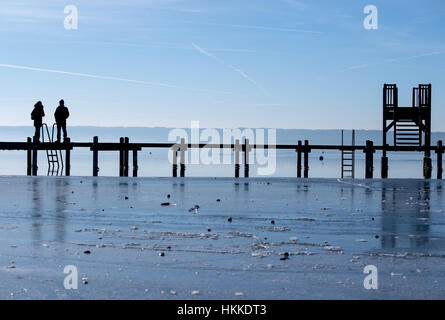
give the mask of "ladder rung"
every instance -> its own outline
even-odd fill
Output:
[[[416,127],[417,128],[409,129],[397,129],[397,131],[403,131],[401,132],[408,131],[420,131],[420,128]]]
[[[420,143],[409,143],[403,142],[399,142],[397,143],[396,144],[396,145],[400,145],[411,146],[420,146]]]
[[[413,137],[411,138],[419,137],[419,134],[417,133],[418,134],[414,133],[406,133],[402,134],[397,134],[397,137],[395,138],[404,137]]]

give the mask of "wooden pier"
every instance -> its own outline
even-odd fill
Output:
[[[234,153],[234,178],[240,178],[241,158],[243,162],[245,179],[249,177],[249,152],[255,149],[293,150],[297,153],[296,160],[296,178],[308,178],[310,166],[309,161],[309,155],[312,150],[356,151],[365,153],[365,178],[370,179],[374,178],[374,153],[379,150],[386,156],[387,152],[422,152],[426,154],[435,153],[437,158],[437,179],[442,179],[443,173],[442,161],[444,150],[443,142],[439,140],[436,146],[404,146],[374,145],[372,141],[366,141],[366,145],[311,145],[308,140],[303,141],[299,140],[296,145],[262,145],[250,144],[247,138],[242,144],[237,139],[234,144],[197,144],[185,143],[183,138],[180,143],[130,143],[129,137],[122,137],[118,143],[100,142],[98,137],[94,137],[92,142],[71,142],[68,138],[65,143],[34,143],[30,137],[26,142],[0,142],[0,150],[6,150],[27,151],[27,167],[26,172],[28,176],[36,176],[38,172],[37,160],[38,151],[57,150],[65,153],[65,175],[70,177],[71,161],[71,151],[76,148],[89,148],[92,153],[92,176],[99,176],[99,152],[119,152],[119,176],[128,178],[130,171],[130,151],[132,155],[132,177],[138,177],[138,152],[144,149],[156,148],[171,149],[173,153],[172,176],[178,178],[178,154],[179,152],[180,177],[185,177],[186,167],[185,152],[191,148],[231,149]],[[381,172],[381,178],[388,178],[388,167]],[[423,176],[427,179],[431,178],[431,174],[425,169]],[[431,162],[430,160],[428,169],[431,170]]]
[[[352,145],[344,145],[342,130],[342,145],[311,145],[308,140],[300,141],[294,145],[260,145],[250,144],[249,139],[244,139],[242,145],[238,139],[232,144],[187,144],[183,138],[179,143],[130,143],[129,137],[121,137],[119,143],[100,143],[98,137],[94,137],[92,142],[71,142],[69,138],[63,143],[44,142],[40,143],[28,138],[26,142],[0,142],[0,150],[22,150],[27,152],[27,175],[37,175],[38,170],[37,159],[39,150],[46,150],[49,166],[57,162],[57,172],[59,168],[59,157],[62,162],[62,151],[65,151],[65,162],[61,166],[65,171],[66,176],[70,176],[71,161],[70,152],[75,148],[89,148],[93,153],[93,176],[99,176],[99,152],[106,151],[119,151],[119,176],[128,178],[130,170],[130,152],[132,152],[132,177],[138,177],[138,152],[146,148],[167,148],[173,151],[172,176],[178,178],[178,151],[179,153],[180,177],[185,177],[186,168],[185,153],[188,149],[199,148],[209,148],[230,149],[234,151],[235,167],[235,178],[240,178],[241,159],[243,159],[245,179],[249,177],[249,152],[255,149],[295,150],[297,154],[296,177],[301,178],[303,173],[303,178],[309,178],[309,155],[312,150],[339,150],[342,155],[342,179],[345,172],[350,172],[353,179],[355,156],[356,151],[365,153],[365,179],[372,179],[374,175],[374,155],[375,151],[381,151],[381,178],[386,179],[388,175],[388,152],[424,152],[423,175],[426,179],[432,178],[432,162],[431,155],[435,151],[437,159],[437,179],[442,179],[443,171],[442,161],[444,150],[442,141],[438,141],[437,146],[431,146],[431,131],[432,103],[431,96],[432,88],[431,84],[420,84],[412,89],[412,106],[408,107],[399,106],[398,89],[396,84],[383,84],[383,109],[382,146],[377,146],[369,139],[364,146],[355,145],[355,133],[352,131]],[[42,138],[46,134],[49,141],[54,141],[54,124],[51,135],[45,123],[46,131],[42,131]],[[389,130],[393,130],[393,146],[387,143]]]

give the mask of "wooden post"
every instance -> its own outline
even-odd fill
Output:
[[[65,174],[66,176],[70,176],[70,155],[71,147],[70,142],[71,144],[70,138],[67,137],[65,140],[65,145],[66,143],[67,148],[65,151],[65,170]]]
[[[119,153],[119,175],[121,178],[124,174],[124,151],[123,153],[124,138],[122,137],[120,138]]]
[[[234,151],[235,169],[235,178],[239,178],[240,174],[240,152],[242,148],[240,144],[239,138],[235,140]]]
[[[386,149],[387,145],[383,145],[383,154],[381,160],[381,178],[384,179],[388,178],[388,158],[386,155]]]
[[[366,155],[365,172],[365,178],[368,179],[372,179],[373,177],[373,155],[375,151],[373,146],[373,142],[368,140],[366,142],[366,146],[365,151],[364,151]]]
[[[309,170],[309,153],[310,151],[309,144],[308,140],[305,140],[304,147],[304,178],[308,178]]]
[[[431,157],[429,157],[425,156],[424,159],[423,164],[423,168],[424,178],[427,179],[431,179],[432,175],[432,161]],[[425,147],[428,148],[428,146]]]
[[[138,175],[138,151],[137,149],[133,149],[133,177],[137,177]]]
[[[98,164],[98,138],[96,135],[93,139],[93,176],[98,176],[99,169]]]
[[[185,139],[183,138],[181,138],[180,155],[180,177],[185,177],[185,169],[186,171],[185,162],[185,152],[187,149],[187,145],[185,145]]]
[[[130,138],[126,137],[124,139],[124,174],[122,174],[126,177],[130,176],[129,175],[129,139]]]
[[[172,175],[175,179],[177,176],[177,171],[178,167],[177,163],[178,149],[177,145],[175,145],[172,150],[173,154],[173,160],[172,171]]]
[[[31,176],[32,174],[32,140],[29,136],[27,139],[27,145],[28,143],[27,150],[27,176]]]
[[[297,178],[301,178],[302,168],[302,141],[300,140],[298,141],[297,156]]]
[[[35,136],[33,139],[32,152],[32,174],[33,176],[37,176],[38,172],[38,141]]]
[[[247,178],[249,177],[249,154],[250,148],[249,143],[249,139],[245,139],[244,148],[244,177]]]
[[[437,157],[437,179],[441,180],[442,178],[443,172],[443,168],[442,159],[444,150],[443,148],[443,144],[442,140],[439,140],[437,143],[437,151],[436,149]]]

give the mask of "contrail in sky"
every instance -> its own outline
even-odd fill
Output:
[[[263,91],[266,95],[271,95],[263,88],[253,79],[244,72],[238,68],[226,63],[212,54],[200,47],[194,43],[192,43],[193,47],[198,51],[207,56],[213,59],[231,69],[239,74],[244,78],[255,85],[256,86]]]
[[[47,69],[35,67],[15,65],[5,64],[0,64],[0,67],[5,68],[34,71],[52,73],[83,77],[98,79],[118,81],[145,85],[165,87],[168,88],[180,89],[192,91],[212,93],[216,93],[231,94],[230,92],[226,92],[209,90],[200,89],[178,86],[164,83],[135,80],[117,77],[91,74],[72,72],[65,71],[61,70]]]
[[[361,69],[366,68],[372,66],[379,65],[387,63],[395,63],[403,61],[411,60],[421,58],[427,57],[440,55],[444,53],[442,52],[434,51],[436,52],[433,52],[405,57],[389,59],[387,59],[383,61],[367,64],[358,65],[349,67],[346,69],[349,70]]]
[[[227,24],[206,23],[204,24],[209,25],[225,27],[239,28],[254,29],[284,32],[298,33],[317,34],[324,34],[324,32],[320,31],[309,30],[301,29],[287,28],[273,27],[261,26],[249,25]]]

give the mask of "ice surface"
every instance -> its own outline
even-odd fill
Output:
[[[14,177],[2,176],[0,180],[0,299],[317,299],[350,299],[445,298],[445,220],[443,186],[442,181],[406,180],[333,180],[196,178],[174,179],[170,178]],[[363,284],[365,266],[371,264],[378,268],[378,290],[365,290]],[[66,265],[75,265],[78,270],[78,290],[65,290],[63,283],[65,276],[63,270]]]

